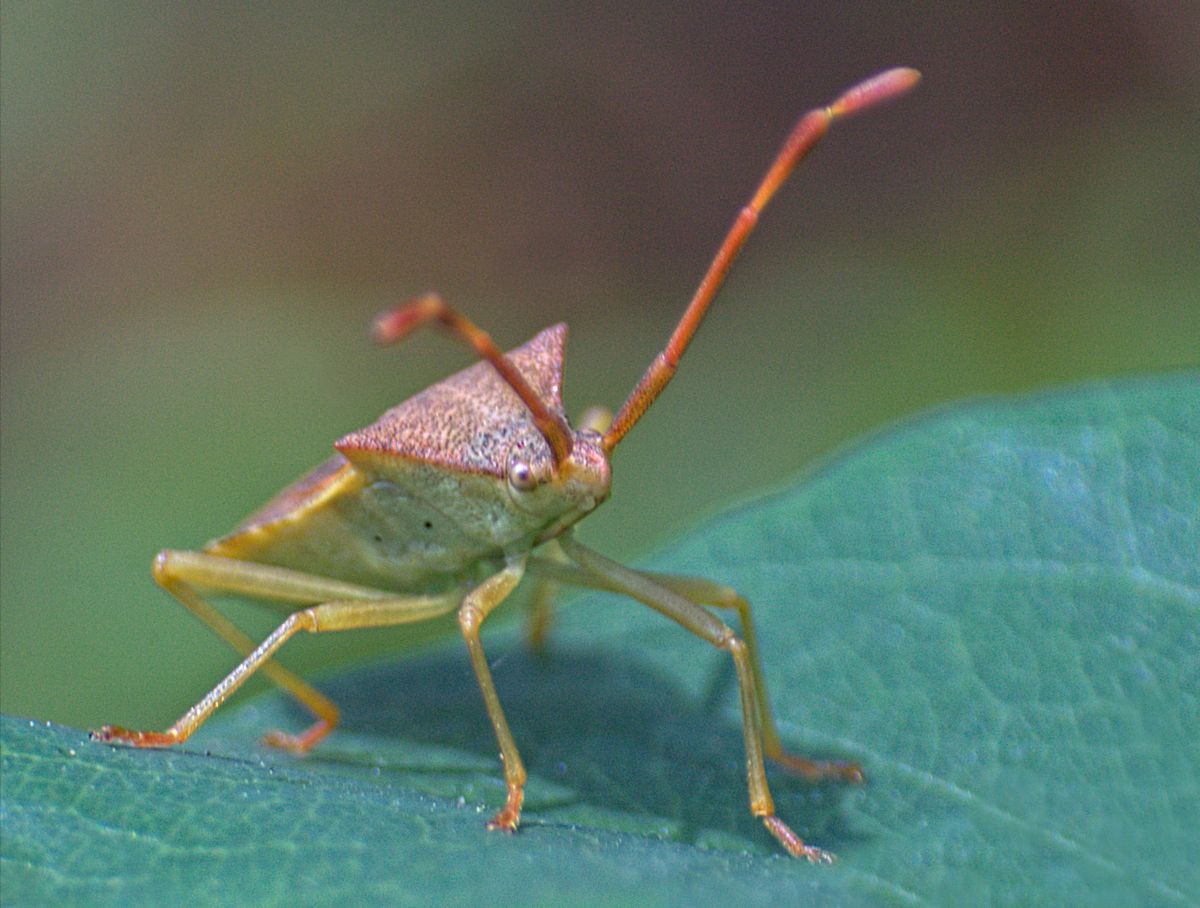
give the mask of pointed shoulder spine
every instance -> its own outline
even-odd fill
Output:
[[[334,447],[353,462],[366,464],[402,460],[434,464],[456,471],[503,475],[502,452],[517,434],[531,426],[529,412],[516,395],[487,362],[478,362],[423,390],[388,411],[373,424],[342,437]],[[567,325],[560,322],[545,329],[525,343],[505,354],[549,408],[562,413],[562,383]]]

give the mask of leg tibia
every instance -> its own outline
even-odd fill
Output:
[[[526,777],[525,769],[498,697],[480,638],[480,627],[490,612],[500,604],[518,584],[524,572],[524,560],[512,564],[486,580],[468,594],[459,610],[458,618],[489,718],[493,726],[500,749],[504,770],[507,792],[506,803],[489,824],[489,828],[512,832],[518,827]]]

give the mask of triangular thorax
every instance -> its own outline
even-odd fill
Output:
[[[360,463],[399,458],[443,466],[451,471],[503,475],[507,452],[517,437],[536,433],[529,411],[512,389],[486,361],[481,361],[422,391],[388,411],[372,425],[344,436],[334,447],[351,461]],[[506,354],[548,408],[562,415],[561,385],[567,328],[564,323],[547,328],[524,345]]]

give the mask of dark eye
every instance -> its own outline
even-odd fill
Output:
[[[531,491],[537,484],[531,467],[527,462],[517,460],[511,463],[508,473],[508,479],[513,488],[522,491]]]

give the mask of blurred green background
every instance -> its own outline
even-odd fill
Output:
[[[465,10],[385,4],[258,6],[4,2],[0,24],[2,197],[0,709],[75,724],[168,725],[234,663],[230,652],[151,583],[148,563],[158,547],[194,547],[227,530],[275,490],[327,456],[332,440],[471,359],[460,347],[431,333],[387,352],[367,344],[367,324],[380,308],[435,287],[510,347],[560,319],[572,325],[566,392],[569,410],[622,400],[667,335],[727,227],[798,114],[884,66],[916,65],[926,78],[914,96],[838,127],[769,210],[669,391],[616,454],[614,499],[582,527],[582,538],[623,559],[635,557],[726,503],[781,481],[862,431],[950,398],[1200,362],[1200,13],[1194,3],[1141,3],[572,5],[493,3]],[[289,644],[289,662],[308,669],[398,643],[377,632]],[[240,604],[228,612],[255,633],[265,633],[273,618]]]

